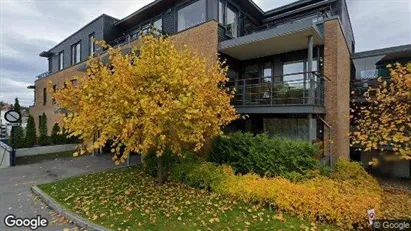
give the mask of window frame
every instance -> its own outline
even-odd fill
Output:
[[[226,8],[226,2],[222,0],[218,0],[218,23],[223,26],[225,26],[225,22]],[[220,18],[220,12],[220,11],[222,7],[222,11],[221,13],[222,13],[221,17],[223,18]]]
[[[43,88],[43,105],[46,105],[47,103],[47,88]]]
[[[81,56],[82,58],[81,52],[82,54],[81,49],[81,40],[77,42],[72,45],[71,46],[71,65],[75,65],[81,62]],[[77,56],[78,52],[77,54],[77,46],[79,46],[79,56]],[[79,57],[79,60],[77,60],[77,57]]]
[[[57,85],[53,85],[53,91],[52,104],[56,104],[56,101],[54,97],[54,93],[56,93],[57,89]]]
[[[228,2],[226,2],[224,11],[224,18],[225,34],[231,38],[238,38],[240,34],[240,9],[239,9],[235,6],[232,4]],[[236,15],[236,19],[237,23],[236,28],[236,36],[234,36],[228,33],[227,26],[228,25],[227,22],[228,11],[229,9]]]
[[[64,69],[64,50],[60,52],[59,51],[58,58],[58,69],[59,71]]]
[[[89,50],[88,48],[89,52],[89,56],[93,56],[95,53],[96,52],[95,47],[95,41],[94,43],[95,38],[95,34],[94,32],[90,34],[89,33],[88,39],[89,37],[89,48],[88,46]],[[80,49],[81,51],[81,46]]]
[[[190,1],[187,1],[182,3],[176,7],[176,12],[175,14],[176,18],[175,25],[176,33],[178,33],[194,27],[199,25],[207,21],[207,0],[194,0]],[[183,29],[179,30],[179,11],[196,3],[201,2],[199,1],[203,1],[204,3],[204,21],[194,25],[187,27],[186,27]]]

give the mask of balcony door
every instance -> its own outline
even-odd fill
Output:
[[[274,93],[275,93],[276,104],[303,104],[305,95],[304,90],[305,81],[304,66],[304,60],[295,60],[297,61],[283,62],[283,75],[279,83],[275,85]]]

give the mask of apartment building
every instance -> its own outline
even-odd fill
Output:
[[[218,58],[226,59],[229,69],[230,86],[238,89],[233,102],[239,113],[248,115],[248,119],[235,121],[225,129],[249,131],[257,133],[261,132],[318,142],[324,142],[324,153],[332,161],[338,156],[349,157],[349,105],[351,65],[351,56],[354,52],[355,42],[345,0],[302,0],[268,11],[263,11],[251,0],[157,0],[121,20],[107,15],[100,16],[48,51],[44,51],[39,55],[48,59],[49,70],[37,77],[34,85],[35,95],[35,103],[30,110],[37,124],[42,113],[46,113],[48,120],[48,130],[58,119],[58,114],[65,112],[52,99],[52,95],[46,91],[47,81],[52,80],[54,90],[63,87],[65,80],[86,74],[86,59],[100,49],[91,43],[92,39],[104,40],[113,46],[120,46],[123,52],[129,52],[132,45],[138,44],[137,33],[153,26],[171,37],[177,46],[186,45],[212,61]]]
[[[352,94],[351,99],[351,103],[354,103],[360,106],[366,106],[367,102],[364,97],[364,93],[368,90],[369,87],[375,88],[379,85],[377,80],[380,76],[385,81],[390,82],[390,74],[387,65],[390,64],[392,65],[398,62],[404,65],[411,62],[411,45],[402,45],[404,46],[399,46],[362,52],[359,52],[352,55],[353,69],[351,79],[351,90]],[[389,162],[384,162],[382,160],[380,166],[375,170],[377,174],[386,175],[404,178],[411,178],[411,161],[401,160],[403,161]],[[368,166],[369,161],[373,158],[378,158],[380,152],[374,151],[370,153],[365,153],[361,151],[360,146],[353,146],[350,151],[351,159],[361,161],[364,166]],[[356,120],[351,120],[351,128],[352,130],[356,124]],[[390,152],[388,148],[385,152]]]

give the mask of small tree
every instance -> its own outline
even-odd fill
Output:
[[[49,143],[49,138],[47,132],[47,118],[45,114],[46,113],[43,113],[40,120],[40,132],[39,141],[39,145],[44,146],[48,145]]]
[[[19,111],[17,112],[21,113],[21,106],[20,106],[18,98],[15,98],[14,110]],[[19,122],[21,122],[20,120]]]
[[[19,126],[14,126],[13,125],[12,130],[15,134],[15,136],[11,135],[11,145],[14,142],[16,148],[22,148],[26,146],[25,143],[24,131],[20,124]],[[15,98],[15,103],[13,109],[21,113],[21,106],[20,106],[18,98]],[[21,119],[17,122],[20,123],[21,123]]]
[[[32,115],[29,115],[27,123],[26,131],[25,142],[27,147],[33,147],[35,144],[37,139],[35,125],[34,119]]]
[[[108,50],[110,65],[106,65],[98,58],[90,60],[86,77],[78,78],[78,85],[74,86],[67,80],[67,88],[58,90],[54,95],[59,105],[72,112],[63,117],[63,127],[73,136],[81,136],[83,143],[80,154],[90,152],[95,148],[103,147],[108,141],[112,141],[112,148],[113,158],[117,163],[124,162],[132,151],[145,155],[151,150],[155,150],[158,158],[159,183],[164,181],[164,175],[161,156],[169,149],[176,155],[180,155],[185,150],[190,149],[198,152],[211,138],[220,135],[222,126],[226,125],[237,117],[235,109],[230,103],[233,93],[224,86],[227,81],[226,68],[222,68],[222,64],[216,60],[208,60],[199,56],[188,49],[178,50],[169,38],[163,36],[159,37],[149,35],[141,38],[141,44],[140,49],[134,48],[130,54],[123,55],[120,50],[109,47],[103,43],[99,43]],[[94,142],[92,141],[97,133],[102,135]]]
[[[379,151],[392,150],[396,156],[388,156],[397,159],[406,159],[411,160],[411,62],[404,66],[398,63],[393,67],[388,64],[391,78],[389,83],[379,78],[377,89],[369,88],[365,94],[366,104],[358,105],[352,110],[360,113],[354,115],[354,121],[358,124],[355,131],[352,135],[353,144],[357,144],[364,147],[364,151],[379,150]]]
[[[63,140],[62,141],[62,136],[60,134],[60,128],[58,124],[59,123],[55,123],[52,128],[51,136],[50,139],[52,144],[61,144]]]

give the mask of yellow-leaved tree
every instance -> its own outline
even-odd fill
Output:
[[[67,87],[56,92],[53,96],[61,108],[65,108],[69,113],[62,118],[62,126],[72,136],[79,136],[83,143],[78,154],[82,155],[95,149],[103,147],[110,141],[113,160],[117,163],[124,162],[132,151],[144,155],[153,150],[161,157],[166,150],[171,150],[176,156],[187,150],[200,151],[205,144],[212,138],[221,134],[221,128],[238,117],[236,111],[230,102],[234,92],[224,86],[228,80],[226,76],[227,69],[223,67],[224,63],[217,60],[209,60],[198,55],[186,47],[182,49],[177,49],[170,38],[163,36],[146,35],[140,38],[141,46],[133,48],[132,52],[124,54],[117,48],[112,48],[103,42],[99,42],[100,46],[108,49],[109,64],[104,64],[101,58],[89,59],[86,77],[77,77],[78,84],[73,85],[66,81]],[[159,181],[164,182],[161,159],[159,158]],[[97,134],[98,138],[94,140]]]
[[[351,136],[353,145],[360,145],[366,151],[370,151],[375,150],[392,152],[394,155],[384,156],[388,159],[404,159],[411,160],[411,62],[404,66],[396,62],[395,66],[388,65],[391,77],[389,81],[385,81],[381,78],[378,78],[378,87],[374,88],[370,87],[364,95],[366,102],[362,104],[357,104],[353,110],[357,112],[353,118],[357,125]]]

